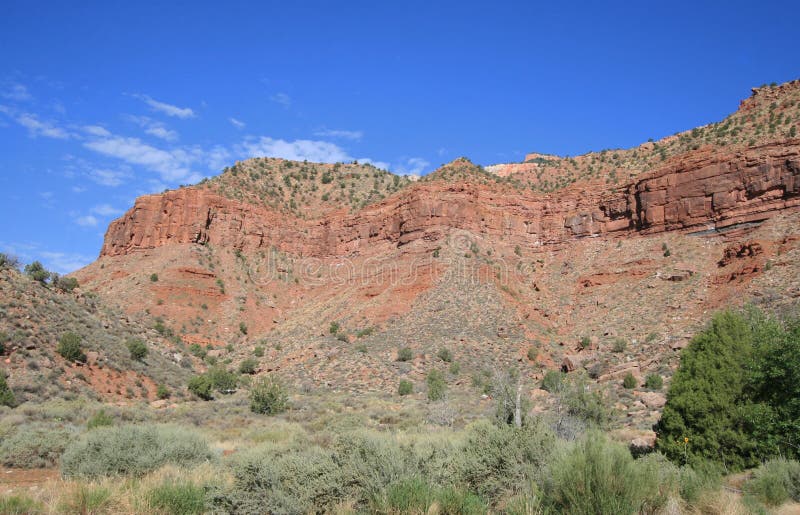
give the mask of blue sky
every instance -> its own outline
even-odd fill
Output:
[[[462,154],[481,164],[518,161],[531,151],[571,155],[604,148],[627,147],[720,119],[734,110],[752,86],[800,78],[800,54],[797,50],[798,2],[466,2],[237,2],[47,2],[3,0],[0,8],[0,245],[26,262],[38,259],[57,272],[68,272],[96,259],[107,224],[131,206],[135,197],[211,176],[236,159],[264,155],[320,161],[368,160],[398,173],[426,173]]]

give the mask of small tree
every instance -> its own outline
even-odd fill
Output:
[[[258,363],[255,359],[247,358],[240,363],[239,368],[239,374],[245,374],[250,375],[255,374]]]
[[[57,353],[61,355],[65,360],[71,361],[86,362],[86,354],[81,350],[80,338],[76,333],[68,332],[62,335],[56,348]]]
[[[413,393],[413,383],[407,380],[401,380],[398,387],[398,394],[401,396],[405,396]]]
[[[199,375],[191,377],[188,383],[188,388],[191,393],[203,400],[209,400],[213,399],[212,392],[212,384],[208,377],[204,375]]]
[[[267,375],[260,378],[254,382],[250,392],[250,408],[252,412],[260,414],[273,415],[286,411],[289,406],[289,400],[287,390],[279,380],[271,375]]]
[[[404,347],[399,349],[397,355],[397,361],[404,362],[411,361],[413,358],[413,354],[412,350],[408,347]]]
[[[148,353],[148,349],[146,344],[140,339],[129,339],[126,345],[129,351],[131,359],[138,361],[142,360],[146,357]]]
[[[47,271],[39,261],[35,261],[23,267],[25,274],[35,281],[39,282],[41,284],[45,285],[50,277],[50,272]]]
[[[560,390],[564,382],[564,373],[559,371],[553,370],[548,370],[545,374],[541,384],[541,388],[551,393],[555,393]]]
[[[61,277],[57,282],[56,287],[61,290],[67,292],[71,292],[79,286],[77,279],[73,277]]]
[[[445,396],[446,390],[446,383],[443,374],[437,370],[431,370],[427,376],[426,381],[428,388],[427,396],[429,400],[434,401],[442,400]]]
[[[638,383],[635,377],[632,373],[628,372],[625,376],[623,380],[623,384],[624,388],[628,389],[632,389],[636,387]]]
[[[16,406],[16,400],[12,390],[9,387],[3,374],[0,374],[0,405],[12,407]]]

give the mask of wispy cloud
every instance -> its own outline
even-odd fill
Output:
[[[20,83],[13,82],[6,85],[0,93],[0,97],[14,101],[25,101],[33,99],[26,86]]]
[[[177,117],[183,119],[196,117],[194,111],[190,108],[184,108],[158,101],[147,95],[139,94],[134,95],[134,97],[141,100],[154,110],[165,114],[172,117]]]
[[[92,215],[86,215],[75,218],[75,223],[82,227],[95,227],[98,225],[98,221],[96,217]]]
[[[61,273],[69,273],[85,266],[94,261],[94,257],[76,253],[69,253],[49,251],[42,251],[39,254],[48,269]]]
[[[145,116],[131,116],[133,115],[124,117],[129,121],[143,128],[145,133],[169,142],[176,141],[179,137],[177,132],[170,129],[163,123]]]
[[[57,139],[70,139],[70,133],[64,129],[55,125],[53,122],[46,121],[42,121],[34,114],[26,113],[22,113],[15,117],[15,121],[27,129],[30,136],[34,138],[40,136]]]
[[[408,159],[394,167],[397,173],[403,175],[421,175],[431,164],[426,160],[419,157],[414,157]]]
[[[235,118],[231,117],[227,119],[232,125],[238,129],[243,129],[247,125],[243,122]]]
[[[116,216],[121,214],[125,211],[115,208],[109,204],[102,204],[95,206],[91,209],[92,213],[96,214],[100,216]]]
[[[103,155],[113,157],[132,165],[142,166],[159,173],[163,180],[170,182],[185,180],[191,176],[189,165],[200,157],[197,150],[188,151],[180,148],[168,150],[163,150],[147,144],[136,138],[113,135],[84,143],[85,147]]]
[[[109,136],[112,134],[108,130],[101,126],[97,125],[89,125],[83,127],[84,132],[90,135],[102,137]]]
[[[314,132],[315,136],[330,138],[343,139],[354,141],[360,141],[363,136],[363,132],[361,131],[341,130],[323,128]]]
[[[241,144],[240,149],[247,157],[278,157],[293,160],[331,163],[352,161],[354,159],[348,155],[345,150],[335,144],[329,142],[316,140],[299,140],[289,141],[262,136],[257,139],[248,140]]]
[[[289,108],[292,104],[292,100],[290,96],[285,93],[279,92],[269,97],[271,101],[281,105],[285,108]]]
[[[131,175],[128,171],[121,170],[101,169],[92,169],[87,172],[87,174],[90,179],[98,184],[105,186],[114,187],[118,186],[124,183],[127,178]]]

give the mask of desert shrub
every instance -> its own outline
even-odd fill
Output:
[[[658,437],[658,448],[674,461],[695,465],[709,459],[734,470],[758,465],[762,459],[781,455],[791,458],[800,455],[800,404],[797,400],[800,396],[800,322],[796,319],[781,321],[751,309],[743,312],[723,312],[715,315],[707,328],[695,336],[682,354],[680,366],[672,380],[661,419],[655,427]]]
[[[162,400],[170,398],[171,394],[169,390],[165,385],[161,384],[160,383],[157,387],[156,392],[156,396],[157,398]]]
[[[148,490],[146,496],[150,509],[163,513],[173,515],[190,515],[206,513],[206,501],[204,488],[187,481],[168,480]]]
[[[79,286],[77,279],[73,277],[63,277],[58,280],[58,282],[55,286],[59,289],[66,292],[71,292]]]
[[[143,359],[147,356],[148,352],[148,348],[144,341],[140,339],[131,339],[127,341],[126,345],[129,351],[131,359],[139,361]]]
[[[338,322],[334,321],[330,324],[329,328],[329,332],[330,334],[334,334],[338,333],[340,328],[340,324]]]
[[[255,374],[258,363],[255,359],[247,358],[241,362],[238,369],[240,374],[245,374],[250,375]]]
[[[413,353],[411,349],[407,347],[403,347],[398,350],[397,355],[397,361],[405,362],[413,360]]]
[[[581,376],[576,376],[564,379],[560,389],[556,392],[558,402],[565,410],[567,414],[588,425],[600,428],[605,428],[613,418],[614,413],[603,393],[599,391],[589,391],[585,377]]]
[[[213,366],[204,375],[207,377],[211,384],[212,388],[221,393],[229,393],[234,390],[235,390],[238,384],[238,378],[236,374],[228,370],[222,366]]]
[[[33,280],[42,284],[46,284],[51,275],[49,271],[47,271],[39,261],[34,261],[24,267],[24,273],[28,276]]]
[[[461,367],[459,363],[454,361],[455,362],[450,363],[448,370],[451,375],[456,376],[460,373]]]
[[[86,514],[105,513],[110,512],[111,491],[107,488],[99,486],[88,485],[79,483],[65,494],[59,502],[59,508],[62,513]]]
[[[213,399],[213,393],[212,395],[213,385],[209,378],[205,375],[198,375],[190,378],[187,385],[190,392],[202,400],[209,400]]]
[[[261,414],[272,415],[286,411],[289,406],[288,394],[284,385],[275,377],[271,375],[266,375],[255,381],[251,388],[250,395],[250,410],[255,413]]]
[[[313,446],[281,453],[269,448],[251,452],[239,460],[233,467],[233,485],[226,495],[225,503],[231,513],[274,513],[303,515],[312,512],[319,512],[325,508],[330,508],[342,499],[343,483],[341,471],[328,451]]]
[[[207,351],[204,350],[200,345],[196,343],[193,343],[189,345],[188,349],[189,353],[197,357],[201,358],[201,359],[205,357]]]
[[[585,438],[562,449],[550,465],[548,478],[543,482],[544,504],[554,512],[576,514],[609,514],[654,512],[665,503],[669,496],[676,488],[676,474],[673,469],[664,471],[661,463],[645,460],[636,463],[626,447],[609,441],[600,433],[590,432]]]
[[[185,467],[212,460],[214,455],[204,439],[183,427],[126,425],[117,427],[102,427],[86,433],[77,441],[69,445],[62,457],[61,468],[63,476],[93,478],[102,476],[125,475],[140,476],[168,464]]]
[[[537,477],[550,455],[555,441],[555,435],[539,419],[533,419],[521,428],[506,425],[498,426],[486,421],[479,421],[468,428],[463,446],[454,455],[456,475],[471,490],[486,499],[492,501],[499,499],[503,494],[515,493],[531,484]]]
[[[663,386],[663,378],[658,374],[650,374],[646,377],[645,386],[646,388],[654,390],[660,390]]]
[[[406,380],[401,380],[398,387],[398,395],[403,396],[413,393],[413,382]]]
[[[153,282],[157,282],[159,279],[159,277],[157,273],[152,273],[150,276],[150,281]]]
[[[264,348],[262,345],[258,345],[254,347],[254,356],[257,357],[263,357],[264,355]]]
[[[623,380],[623,387],[627,389],[632,389],[636,387],[638,383],[635,376],[632,373],[628,372],[625,376]]]
[[[580,340],[580,344],[581,348],[588,348],[591,344],[591,339],[587,336],[583,336]]]
[[[5,253],[0,253],[0,269],[18,269],[20,264],[18,258],[12,255]]]
[[[617,353],[621,353],[625,351],[627,347],[627,341],[623,338],[616,338],[612,345],[612,352]]]
[[[245,322],[240,322],[239,325],[239,329],[241,333],[241,334],[246,335],[248,334],[248,330],[247,326]]]
[[[410,454],[400,447],[395,440],[384,435],[360,431],[343,434],[334,443],[334,457],[341,470],[343,484],[347,485],[344,492],[347,498],[362,504],[376,498],[386,487],[421,471],[411,465]]]
[[[72,332],[67,332],[62,335],[57,345],[56,350],[63,358],[69,361],[73,361],[86,362],[86,356],[82,349],[80,344],[81,342],[80,336]]]
[[[685,466],[681,467],[679,473],[679,491],[681,498],[691,504],[696,504],[707,492],[715,492],[719,490],[722,476],[720,469],[716,467],[710,462],[704,462],[695,467]]]
[[[789,500],[800,501],[800,462],[778,458],[765,463],[754,472],[751,480],[746,483],[745,491],[759,501],[769,506],[778,506]]]
[[[87,429],[90,430],[100,427],[109,426],[114,426],[114,418],[106,413],[104,409],[99,409],[87,422]]]
[[[38,501],[22,495],[6,495],[0,496],[0,513],[7,515],[30,515],[45,514],[45,507]]]
[[[532,346],[528,348],[527,355],[528,360],[532,361],[536,361],[537,358],[539,353],[537,348],[534,346]]]
[[[426,378],[426,383],[428,388],[427,393],[428,400],[435,401],[441,400],[444,398],[446,391],[446,383],[443,374],[439,371],[434,369],[429,372]]]
[[[8,385],[5,376],[0,372],[0,405],[12,407],[16,406],[16,399],[14,393]]]
[[[541,384],[541,388],[551,393],[555,393],[560,390],[564,381],[564,373],[559,371],[553,370],[548,370],[544,376]]]
[[[4,439],[0,445],[0,462],[7,467],[18,468],[43,468],[55,466],[66,447],[74,437],[74,433],[66,428],[54,428],[36,424],[27,424],[17,428],[16,432]]]
[[[441,360],[448,363],[452,362],[453,356],[452,357],[452,352],[447,348],[442,348],[438,351],[437,355]]]

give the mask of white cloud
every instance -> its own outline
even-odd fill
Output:
[[[175,131],[170,129],[163,123],[145,116],[127,116],[126,119],[138,125],[144,129],[146,134],[171,142],[178,140],[178,133]]]
[[[94,213],[100,216],[116,216],[121,214],[125,211],[113,207],[109,204],[102,204],[95,206],[90,210]]]
[[[238,129],[243,129],[246,125],[245,123],[235,118],[231,117],[228,120],[232,125]]]
[[[348,162],[354,160],[342,148],[335,144],[329,142],[316,140],[299,140],[289,141],[262,136],[258,139],[245,141],[239,148],[248,157],[276,157],[301,161],[306,160],[316,162],[332,163],[339,162]]]
[[[90,135],[102,137],[106,136],[110,136],[112,134],[108,130],[101,126],[95,125],[90,125],[85,127],[84,125],[83,130]]]
[[[280,92],[270,96],[270,100],[276,103],[281,105],[286,108],[288,108],[291,106],[292,100],[288,94]]]
[[[52,123],[39,120],[36,115],[28,113],[22,113],[14,119],[21,125],[27,129],[31,137],[41,136],[58,139],[69,139],[70,135],[67,131],[62,128],[56,126]]]
[[[404,163],[400,164],[395,167],[397,173],[401,175],[421,175],[430,164],[427,160],[417,157],[407,159]]]
[[[183,108],[155,100],[147,95],[138,94],[133,96],[143,101],[154,110],[165,114],[172,117],[177,117],[182,119],[191,118],[196,116],[194,112],[191,108]]]
[[[84,216],[80,216],[75,219],[75,223],[83,227],[95,227],[99,224],[97,218],[91,215],[86,215]]]
[[[88,172],[89,178],[100,185],[115,187],[123,184],[124,180],[130,176],[129,172],[120,170],[100,169],[93,169]]]
[[[0,92],[0,96],[9,100],[18,101],[26,101],[32,99],[32,95],[28,91],[26,86],[22,84],[18,83],[10,83],[4,91]]]
[[[188,165],[197,159],[197,151],[193,150],[174,149],[167,151],[149,145],[136,138],[125,137],[113,135],[112,136],[84,143],[84,147],[104,155],[117,158],[129,164],[142,166],[159,173],[164,181],[179,181],[186,178],[191,174]]]
[[[63,274],[72,272],[87,265],[92,262],[94,258],[82,254],[47,251],[43,251],[39,253],[47,269]]]
[[[324,128],[319,130],[314,133],[315,136],[324,137],[344,139],[349,140],[356,141],[360,141],[363,136],[363,131],[357,131],[344,130],[326,129]]]

